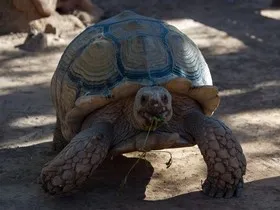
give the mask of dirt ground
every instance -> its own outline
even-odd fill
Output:
[[[56,155],[51,149],[52,133],[55,121],[54,112],[49,93],[50,80],[62,53],[67,45],[79,31],[64,34],[59,38],[49,36],[50,46],[41,53],[25,52],[13,47],[22,43],[26,34],[13,34],[0,37],[0,146],[0,209],[150,209],[280,209],[280,40],[280,10],[272,10],[268,8],[270,1],[250,1],[238,0],[234,1],[218,0],[214,1],[174,0],[147,0],[137,1],[121,0],[117,2],[113,0],[103,1],[94,1],[105,10],[107,17],[117,13],[124,8],[133,10],[142,14],[166,20],[188,34],[201,49],[210,67],[215,85],[220,89],[221,104],[215,115],[231,127],[242,145],[248,162],[244,191],[241,197],[230,199],[215,199],[209,198],[201,193],[201,180],[205,180],[206,172],[205,164],[197,147],[167,150],[173,154],[173,165],[167,170],[165,164],[169,157],[164,153],[149,153],[146,160],[141,161],[129,177],[126,187],[121,192],[119,186],[128,170],[138,158],[136,153],[128,154],[106,162],[99,168],[86,189],[70,197],[53,197],[44,193],[37,181],[41,169],[44,163],[52,159]]]

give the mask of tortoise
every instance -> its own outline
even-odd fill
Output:
[[[88,27],[69,44],[62,56],[52,78],[51,85],[51,95],[56,111],[57,118],[53,141],[53,148],[60,153],[44,166],[40,175],[43,188],[50,194],[68,194],[81,189],[88,179],[107,156],[114,156],[135,151],[144,151],[193,146],[197,144],[207,165],[208,172],[207,177],[202,186],[202,191],[212,197],[227,197],[238,196],[243,188],[243,176],[246,170],[246,160],[241,147],[230,129],[222,122],[212,117],[220,101],[217,88],[213,84],[209,68],[202,54],[193,41],[175,27],[160,20],[143,16],[128,10],[124,11],[93,26]],[[151,136],[144,139],[149,131]]]

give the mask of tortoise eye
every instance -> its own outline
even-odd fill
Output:
[[[148,95],[142,95],[141,98],[141,105],[145,105],[147,103],[148,99]]]
[[[164,104],[167,104],[168,102],[168,98],[166,94],[162,95],[161,99]]]

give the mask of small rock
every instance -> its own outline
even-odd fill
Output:
[[[47,23],[45,27],[45,31],[43,32],[53,34],[57,34],[57,30],[56,27],[52,26],[51,24]]]
[[[44,50],[48,45],[48,42],[46,34],[42,33],[37,33],[39,34],[28,34],[27,38],[26,39],[22,45],[15,46],[22,50],[28,51],[31,52],[36,52]]]

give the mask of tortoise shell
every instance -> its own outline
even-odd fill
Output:
[[[62,132],[65,138],[69,140],[79,131],[82,121],[88,114],[101,107],[116,100],[127,97],[137,92],[141,87],[146,86],[158,85],[163,86],[168,89],[171,93],[175,93],[187,95],[199,102],[206,115],[211,115],[219,104],[219,100],[217,88],[213,86],[210,71],[199,49],[188,37],[173,26],[159,20],[139,15],[130,11],[125,11],[117,15],[87,28],[70,43],[63,54],[56,70],[53,76],[51,85],[52,93],[52,98],[61,124]]]

